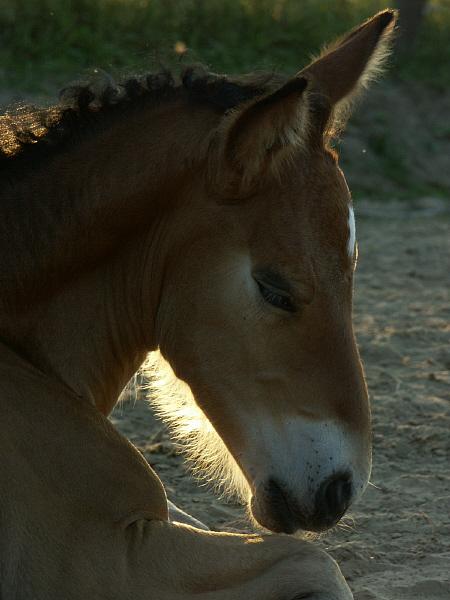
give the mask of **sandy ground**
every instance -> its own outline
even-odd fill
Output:
[[[337,559],[354,592],[356,600],[450,600],[450,203],[426,199],[407,207],[403,204],[361,203],[357,206],[360,259],[356,278],[355,323],[360,349],[366,368],[373,409],[374,429],[374,465],[371,486],[343,524],[318,541]],[[191,478],[170,441],[163,425],[155,420],[145,402],[123,402],[112,415],[113,422],[143,453],[165,483],[169,497],[180,506],[215,529],[249,530],[242,507],[225,504]]]

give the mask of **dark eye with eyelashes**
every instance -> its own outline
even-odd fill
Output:
[[[290,295],[285,292],[273,287],[265,282],[264,283],[256,279],[257,284],[261,295],[266,302],[279,309],[289,312],[295,312],[296,308],[294,304]]]

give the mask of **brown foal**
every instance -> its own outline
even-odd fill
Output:
[[[160,376],[163,362],[177,379],[175,394],[156,382],[153,402],[174,428],[200,469],[236,491],[247,501],[255,521],[272,532],[321,531],[334,525],[367,486],[371,465],[370,414],[367,391],[352,328],[352,282],[356,259],[354,216],[349,191],[330,143],[356,95],[378,71],[386,56],[395,21],[394,12],[385,10],[350,33],[292,78],[252,75],[233,79],[188,68],[176,82],[168,72],[130,80],[118,85],[106,77],[65,89],[60,104],[46,109],[20,107],[0,117],[0,282],[0,400],[1,404],[0,595],[3,600],[106,599],[205,600],[348,599],[352,596],[334,561],[312,544],[283,535],[236,535],[205,531],[170,521],[163,485],[135,448],[114,430],[107,418],[125,384],[149,354]]]

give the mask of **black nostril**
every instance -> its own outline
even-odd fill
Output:
[[[338,514],[345,511],[349,503],[351,492],[351,482],[349,477],[345,476],[346,477],[339,477],[330,481],[326,487],[324,492],[325,498],[325,502],[331,514]]]
[[[288,497],[286,493],[275,479],[270,479],[266,488],[271,506],[277,512],[290,512],[290,506]]]
[[[352,493],[352,485],[351,476],[345,473],[336,475],[323,482],[317,493],[316,500],[316,504],[317,516],[331,523],[336,522],[345,512],[350,504]]]
[[[267,496],[268,509],[271,516],[277,524],[278,529],[273,529],[279,531],[286,533],[293,533],[298,527],[296,524],[295,507],[295,503],[287,490],[274,479],[271,478],[265,487]]]

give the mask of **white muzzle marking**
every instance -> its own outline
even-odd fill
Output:
[[[359,498],[367,485],[371,468],[370,453],[352,432],[346,431],[344,427],[331,421],[308,421],[298,418],[282,425],[282,430],[264,430],[259,432],[261,444],[257,457],[252,457],[256,463],[254,471],[255,479],[254,484],[255,488],[269,478],[274,478],[279,482],[284,484],[303,507],[306,512],[311,512],[314,508],[314,501],[316,494],[322,483],[336,475],[348,474],[352,481],[352,503]]]

